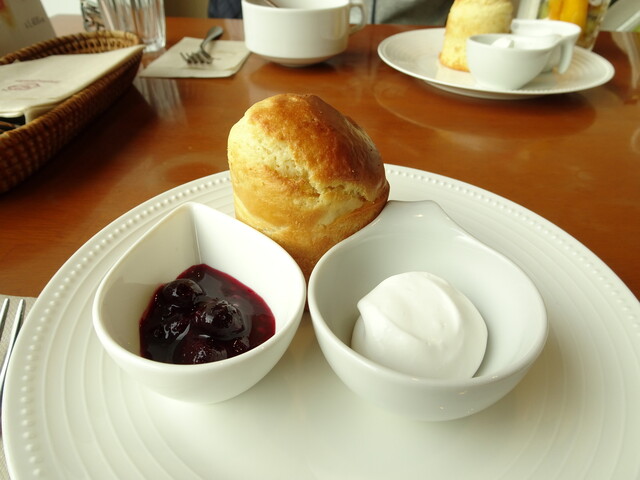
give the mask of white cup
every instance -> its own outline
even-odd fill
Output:
[[[164,47],[166,42],[166,26],[163,0],[98,0],[104,24],[108,30],[117,30],[130,32],[138,35],[146,46],[143,52],[154,52]]]
[[[349,36],[363,28],[366,22],[365,9],[362,0],[274,0],[278,8],[269,6],[261,0],[242,0],[242,4],[245,40],[248,50],[268,60],[287,66],[304,66],[321,62],[342,52],[347,48]],[[359,10],[359,23],[350,25],[350,17],[352,8]]]
[[[528,36],[509,34],[482,34],[471,36],[467,41],[467,57],[470,73],[479,84],[490,89],[509,90],[516,90],[524,86],[543,72],[551,57],[563,40],[561,36],[555,34],[534,36]],[[567,69],[571,60],[572,50],[560,49],[561,56],[557,65],[558,72],[562,73]]]
[[[560,59],[569,56],[569,64],[572,57],[573,49],[581,33],[581,29],[578,25],[564,21],[540,19],[514,19],[511,24],[511,32],[518,35],[540,36],[551,35],[559,35],[562,40],[552,54],[543,71],[551,71],[554,67],[558,67],[558,72],[563,74],[566,69],[560,71],[559,65]]]

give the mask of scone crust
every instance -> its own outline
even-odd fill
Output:
[[[380,154],[370,138],[357,124],[314,95],[280,94],[254,104],[231,129],[228,141],[228,157],[232,183],[236,217],[271,237],[285,248],[297,261],[307,278],[316,262],[331,246],[360,229],[376,217],[388,200],[389,188]]]
[[[463,71],[469,71],[466,54],[466,43],[468,38],[473,35],[488,33],[509,33],[513,14],[513,5],[511,0],[454,0],[446,22],[443,47],[439,55],[439,59],[442,64],[450,68]]]

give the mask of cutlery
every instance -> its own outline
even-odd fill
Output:
[[[190,53],[185,53],[181,52],[180,54],[187,64],[193,65],[212,64],[213,58],[205,49],[206,45],[223,34],[223,29],[219,26],[215,26],[208,31],[206,36],[201,43],[198,51]]]
[[[3,393],[6,375],[12,351],[24,319],[26,304],[25,299],[20,299],[12,329],[10,335],[6,353],[5,353],[0,373],[0,407],[2,404]],[[0,310],[0,338],[3,334],[6,318],[8,314],[10,300],[6,297]]]

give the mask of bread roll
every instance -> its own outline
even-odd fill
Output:
[[[488,33],[510,33],[510,27],[513,16],[513,6],[511,0],[454,0],[446,22],[443,47],[439,56],[440,62],[447,67],[458,70],[469,71],[466,55],[466,43],[468,38],[473,35]]]
[[[281,94],[268,98],[253,105],[231,129],[228,139],[228,155],[236,217],[275,240],[297,261],[307,279],[316,263],[329,248],[362,228],[375,218],[387,202],[389,187],[379,152],[368,135],[354,122],[314,95]]]

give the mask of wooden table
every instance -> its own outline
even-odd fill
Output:
[[[594,50],[614,64],[617,74],[608,84],[584,92],[519,101],[480,100],[446,93],[388,67],[377,55],[377,46],[384,38],[413,27],[393,25],[368,26],[351,38],[348,51],[323,64],[295,70],[272,64],[252,55],[237,75],[223,79],[137,79],[134,87],[32,177],[0,198],[0,293],[36,297],[56,271],[89,238],[113,220],[141,202],[182,183],[227,169],[226,146],[228,131],[250,105],[266,97],[283,92],[315,93],[361,124],[374,140],[387,163],[419,168],[467,182],[507,198],[543,216],[578,239],[609,265],[636,295],[640,297],[640,78],[639,65],[640,35],[602,33]],[[201,37],[212,24],[219,23],[225,27],[224,39],[243,39],[242,22],[234,20],[168,18],[168,46],[187,36]],[[68,33],[81,25],[76,17],[53,18],[58,32]],[[620,48],[623,41],[635,46],[635,72],[629,56]]]

